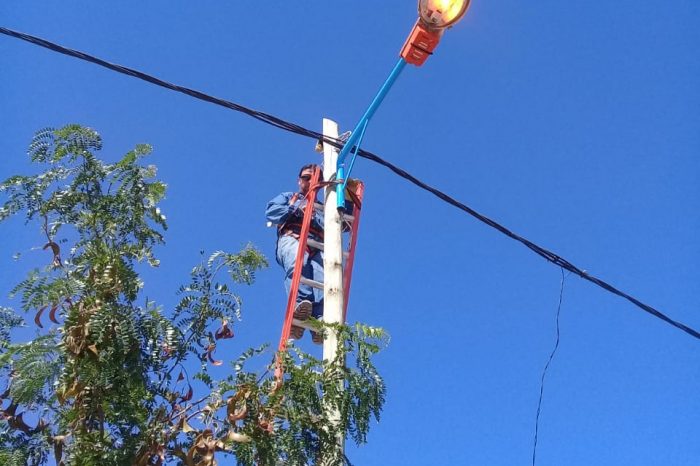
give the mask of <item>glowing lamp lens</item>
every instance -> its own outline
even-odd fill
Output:
[[[418,7],[420,17],[423,23],[428,27],[432,29],[442,29],[450,27],[463,17],[470,3],[470,0],[419,0]]]

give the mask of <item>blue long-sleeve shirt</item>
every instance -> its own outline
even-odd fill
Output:
[[[266,214],[267,220],[276,225],[291,224],[301,224],[305,208],[307,203],[306,198],[299,193],[294,203],[290,204],[290,202],[296,193],[291,192],[284,192],[275,197],[267,203]],[[313,230],[323,231],[324,225],[324,221],[322,213],[314,210],[311,226]]]

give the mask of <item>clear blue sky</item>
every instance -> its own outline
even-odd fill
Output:
[[[700,54],[700,5],[696,0],[594,2],[475,0],[466,19],[447,34],[424,68],[407,68],[370,125],[364,146],[577,265],[693,327],[700,328],[700,183]],[[560,271],[525,248],[364,159],[355,168],[368,185],[348,318],[387,328],[392,343],[377,361],[390,390],[382,422],[373,428],[367,446],[347,449],[356,465],[530,465],[540,374],[554,342]],[[233,358],[246,347],[279,339],[285,298],[281,271],[274,262],[274,231],[265,228],[264,206],[277,192],[294,189],[298,166],[319,160],[311,140],[277,130],[244,116],[0,35],[0,178],[29,171],[25,151],[35,129],[76,122],[96,128],[105,140],[103,156],[112,161],[141,141],[154,145],[152,160],[170,187],[162,208],[170,223],[158,273],[144,272],[149,296],[168,306],[202,250],[236,250],[252,240],[273,262],[253,288],[242,290],[245,321],[236,326],[237,338],[218,353]],[[320,130],[322,116],[333,117],[346,129],[352,127],[391,68],[416,16],[414,1],[192,2],[152,1],[1,2],[1,24]],[[561,346],[548,375],[540,425],[538,465],[695,465],[700,461],[700,342],[573,275],[566,280],[561,319]],[[12,221],[0,226],[0,303],[18,306],[4,297],[21,274],[44,258],[37,229]],[[19,250],[25,259],[14,263],[10,257]]]

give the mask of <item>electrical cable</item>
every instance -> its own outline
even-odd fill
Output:
[[[627,300],[646,312],[700,340],[700,332],[667,316],[653,307],[646,304],[579,268],[562,257],[516,234],[503,226],[437,189],[423,182],[399,167],[366,150],[360,149],[358,155],[385,167],[404,179],[429,192],[445,202],[459,209],[514,240],[519,242],[546,260],[614,294]],[[337,148],[342,148],[343,142],[266,113],[251,109],[235,103],[206,94],[202,92],[170,83],[136,70],[109,62],[79,51],[73,50],[34,36],[0,27],[0,33],[43,47],[56,52],[93,63],[119,73],[125,74],[186,95],[245,114],[270,125],[300,135],[326,142]]]
[[[560,314],[563,296],[564,286],[566,277],[563,268],[561,268],[562,279],[561,279],[559,297],[556,315],[556,341],[553,349],[544,368],[541,379],[539,399],[536,413],[534,438],[532,458],[532,466],[535,466],[536,458],[536,452],[538,439],[539,421],[540,416],[544,390],[544,385],[545,379],[548,369],[559,346],[560,340]]]

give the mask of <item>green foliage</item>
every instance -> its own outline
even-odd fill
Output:
[[[323,325],[326,332],[333,332],[338,336],[337,357],[336,361],[322,361],[293,348],[279,356],[284,377],[282,385],[274,375],[275,364],[269,365],[267,374],[257,378],[254,374],[243,371],[244,358],[234,363],[235,374],[219,385],[222,392],[245,393],[247,411],[239,432],[249,436],[253,442],[232,442],[232,448],[240,464],[247,465],[304,464],[342,464],[349,463],[336,447],[338,438],[349,436],[358,444],[365,443],[372,418],[378,421],[385,397],[385,386],[368,357],[387,344],[387,336],[382,330],[359,324],[353,327],[337,325]],[[343,362],[350,357],[355,361],[347,367]],[[238,423],[230,423],[229,428],[238,429]]]
[[[10,337],[10,331],[14,328],[18,327],[24,324],[23,319],[19,316],[10,308],[0,306],[0,353],[6,348]]]
[[[0,464],[44,464],[51,455],[59,465],[137,465],[182,464],[188,466],[215,465],[217,456],[233,455],[240,465],[347,464],[336,447],[338,438],[348,436],[358,443],[365,443],[372,419],[378,420],[385,396],[384,383],[370,360],[387,341],[381,330],[360,325],[319,327],[317,331],[334,332],[338,338],[338,360],[323,362],[294,348],[276,356],[261,374],[243,370],[249,359],[269,354],[265,347],[247,350],[232,365],[232,374],[220,380],[210,373],[210,366],[224,364],[215,355],[218,341],[234,337],[233,327],[241,318],[241,300],[234,288],[254,283],[257,270],[267,266],[266,258],[250,244],[237,254],[216,251],[192,269],[188,282],[178,290],[179,302],[170,312],[142,297],[144,285],[137,274],[140,261],[157,268],[154,248],[162,243],[167,220],[158,206],[167,186],[156,178],[156,167],[141,164],[152,148],[140,144],[115,163],[105,163],[94,154],[102,148],[102,139],[94,130],[74,124],[57,130],[39,130],[29,147],[29,158],[44,169],[34,176],[14,176],[0,184],[0,220],[22,214],[28,223],[38,224],[43,248],[50,255],[47,266],[31,271],[11,292],[21,300],[21,308],[34,316],[34,324],[45,331],[29,342],[10,343],[11,330],[24,322],[8,308],[0,307],[0,383],[8,389],[0,394]],[[191,375],[184,369],[197,361],[199,369]]]
[[[30,406],[46,403],[50,396],[46,390],[47,386],[51,386],[58,376],[60,354],[58,350],[55,332],[37,338],[27,343],[10,347],[11,361],[14,374],[10,385],[9,396],[15,403]]]
[[[0,450],[0,464],[7,466],[26,466],[27,461],[27,457],[26,452],[20,449],[12,451],[4,451]]]

